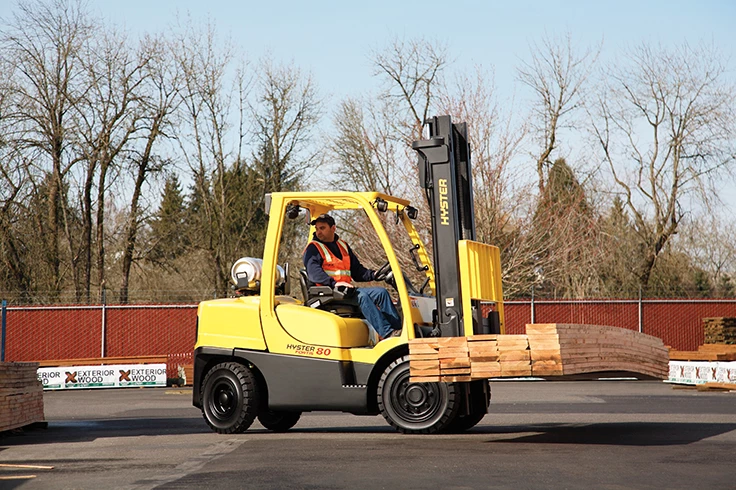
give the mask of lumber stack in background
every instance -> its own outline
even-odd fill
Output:
[[[417,339],[410,341],[410,374],[412,382],[446,382],[503,377],[523,377],[528,376],[543,377],[573,375],[603,372],[630,372],[661,379],[668,378],[668,350],[658,338],[621,328],[604,326],[567,324],[528,324],[526,335],[473,335],[468,337]]]
[[[702,319],[705,337],[705,344],[725,344],[736,345],[736,318],[732,317],[713,317]]]
[[[43,394],[42,384],[37,378],[38,363],[0,363],[0,432],[15,429],[36,423],[44,421]]]
[[[722,361],[727,362],[732,361],[736,361],[736,345],[718,344],[705,344],[699,346],[697,351],[684,351],[670,350],[669,355],[669,360],[686,361]]]

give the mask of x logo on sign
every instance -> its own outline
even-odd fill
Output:
[[[126,381],[131,381],[129,377],[131,371],[130,370],[126,371],[122,370],[119,370],[120,373],[119,382]]]
[[[65,384],[68,383],[75,383],[77,382],[76,378],[77,374],[77,372],[69,373],[71,372],[66,372],[66,377]]]

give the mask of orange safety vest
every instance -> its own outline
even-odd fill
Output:
[[[310,244],[314,244],[322,257],[323,261],[322,267],[326,274],[332,278],[337,282],[343,282],[350,283],[352,282],[350,266],[350,258],[347,244],[341,239],[337,239],[337,245],[342,255],[341,259],[330,252],[326,245],[318,241],[311,241]]]

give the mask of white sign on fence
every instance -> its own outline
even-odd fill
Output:
[[[37,378],[42,382],[44,390],[105,388],[138,387],[166,387],[166,364],[133,364],[57,367],[46,367],[37,369]]]

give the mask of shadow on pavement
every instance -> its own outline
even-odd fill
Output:
[[[462,439],[469,436],[490,435],[495,436],[485,442],[491,444],[500,443],[561,444],[634,446],[660,446],[688,444],[736,430],[736,423],[662,423],[626,422],[621,423],[569,424],[535,424],[514,426],[480,425],[463,434],[450,434],[410,436],[401,436],[389,426],[311,427],[295,427],[285,434],[279,434],[280,439],[292,434],[301,436],[313,434],[385,434],[415,440],[437,437]],[[183,418],[137,418],[85,421],[64,421],[50,422],[47,429],[36,429],[0,435],[0,452],[5,448],[19,445],[82,442],[104,437],[125,437],[169,435],[214,434],[200,417]],[[245,433],[267,438],[271,432],[256,425]]]
[[[508,434],[520,433],[519,437],[486,441],[490,443],[569,444],[631,446],[655,446],[684,445],[736,430],[736,424],[720,423],[628,423],[607,423],[574,425],[564,424],[500,427],[480,427],[470,432],[481,433]]]
[[[212,432],[200,416],[191,418],[138,418],[80,421],[49,421],[47,429],[26,429],[22,431],[0,433],[0,452],[4,446],[35,444],[64,443],[89,441],[102,437],[125,437],[167,435],[181,435]]]

